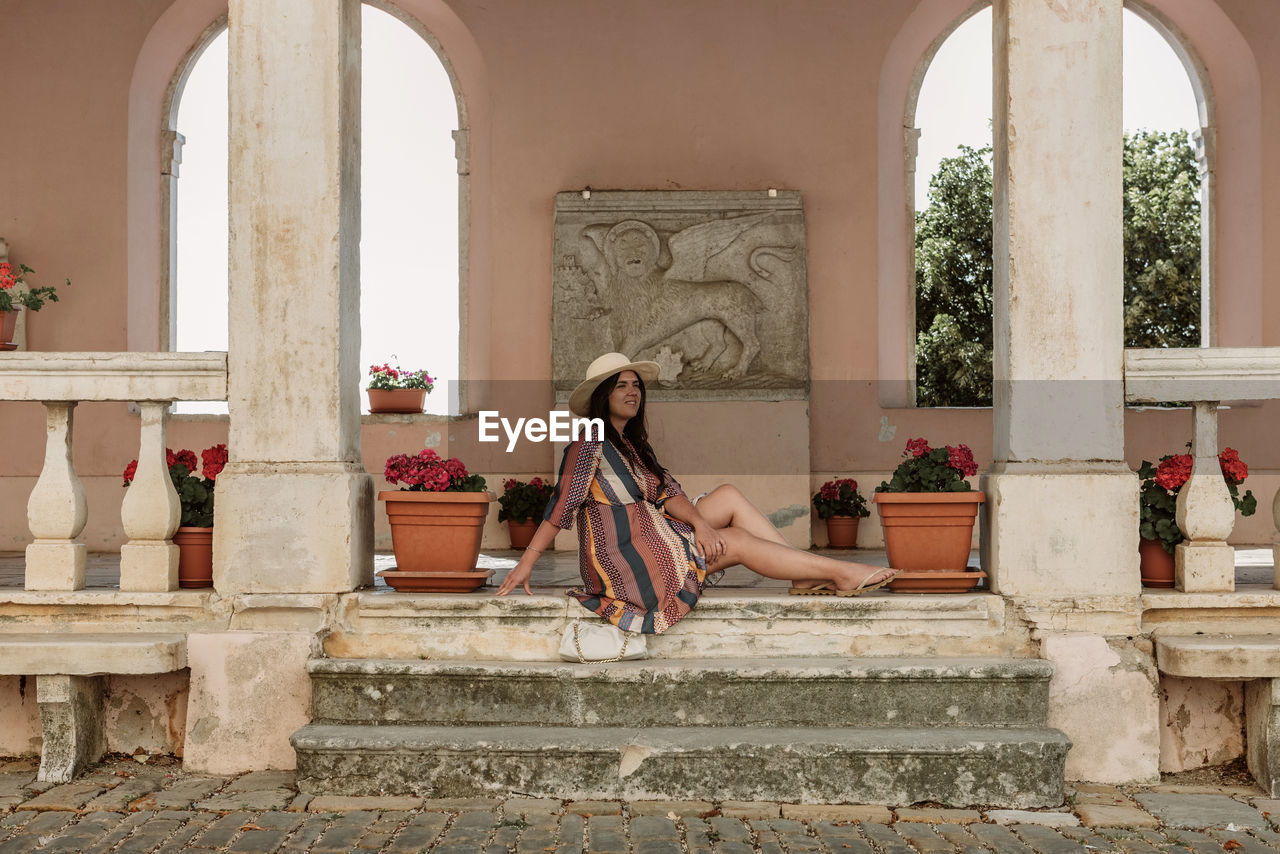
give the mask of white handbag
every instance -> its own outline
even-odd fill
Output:
[[[585,622],[576,619],[564,629],[558,655],[564,660],[585,663],[606,663],[628,660],[647,658],[647,644],[645,636],[639,633],[624,632],[608,622]]]

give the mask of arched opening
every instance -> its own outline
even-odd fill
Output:
[[[911,204],[914,362],[911,373],[916,406],[988,406],[991,402],[992,303],[991,154],[991,9],[975,9],[935,43],[920,64],[916,83],[907,97],[905,157]],[[1208,286],[1209,257],[1212,229],[1201,222],[1201,208],[1209,209],[1210,178],[1206,154],[1197,166],[1196,144],[1209,112],[1203,86],[1188,53],[1151,13],[1140,15],[1126,9],[1124,17],[1125,235],[1125,295],[1126,343],[1130,346],[1195,346],[1212,312]]]
[[[426,405],[428,413],[459,413],[460,293],[465,271],[459,253],[465,211],[466,149],[465,116],[453,78],[429,35],[396,9],[363,5],[362,97],[361,360],[365,367],[390,361],[409,369],[426,369],[438,382]],[[162,346],[174,350],[227,350],[227,50],[225,21],[206,32],[174,81],[164,137],[174,149],[174,167],[164,176],[162,274],[169,284],[161,300]],[[183,404],[179,412],[226,412],[225,404]]]

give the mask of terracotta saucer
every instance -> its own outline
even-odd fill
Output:
[[[966,592],[974,588],[982,578],[986,578],[986,573],[979,570],[965,570],[963,571],[904,571],[890,582],[888,586],[892,591],[899,593],[955,593]]]
[[[395,590],[403,592],[430,592],[463,593],[472,592],[484,586],[490,576],[494,573],[493,569],[459,572],[437,572],[415,571],[383,570],[377,573]]]
[[[0,342],[0,351],[16,351],[18,347],[17,343],[7,342]]]

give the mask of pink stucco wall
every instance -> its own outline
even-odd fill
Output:
[[[797,189],[803,193],[807,222],[811,346],[810,471],[882,474],[892,468],[907,436],[925,435],[935,442],[968,442],[983,465],[991,461],[990,411],[880,409],[875,388],[880,331],[877,327],[877,91],[889,47],[918,3],[838,0],[649,0],[627,3],[592,0],[405,0],[403,6],[435,34],[451,60],[468,107],[472,149],[468,367],[472,378],[543,380],[550,374],[551,208],[555,192],[582,187],[640,189]],[[183,56],[217,13],[209,0],[136,0],[127,7],[87,0],[7,0],[0,18],[6,35],[0,70],[5,85],[5,118],[13,132],[0,134],[0,234],[10,241],[14,260],[32,264],[49,280],[74,279],[63,302],[30,319],[29,342],[32,350],[123,350],[154,334],[154,318],[127,309],[131,293],[156,292],[155,268],[129,261],[130,247],[146,241],[153,181],[131,178],[130,163],[146,159],[138,141],[157,137],[130,127],[131,117],[158,117],[168,77],[139,57]],[[1260,290],[1262,345],[1280,345],[1280,239],[1280,174],[1270,153],[1280,149],[1280,9],[1247,0],[1220,0],[1220,8],[1254,53],[1261,82],[1262,171],[1248,186],[1261,196],[1263,251],[1260,278],[1232,286]],[[91,494],[90,549],[111,549],[119,545],[119,471],[137,452],[137,421],[122,404],[84,404],[77,410],[76,465]],[[0,403],[0,550],[20,549],[27,540],[24,502],[43,457],[43,413],[36,403]],[[711,402],[696,413],[683,408],[668,433],[675,471],[732,472],[735,438],[762,425],[742,423],[731,407]],[[1280,450],[1273,438],[1278,406],[1228,412],[1222,419],[1222,437],[1251,463],[1268,504],[1280,473]],[[1186,412],[1134,412],[1126,420],[1126,448],[1130,463],[1180,449],[1191,431]],[[482,472],[549,472],[551,448],[528,445],[510,458],[490,446],[466,449],[468,464]],[[377,474],[387,453],[419,447],[425,430],[383,423],[365,427],[366,465]],[[182,421],[171,426],[171,446],[202,447],[225,438],[225,424]],[[1237,529],[1241,542],[1271,539],[1262,513]],[[551,404],[550,391],[529,405],[542,412]],[[152,33],[164,16],[164,41]],[[1234,97],[1226,85],[1214,97]]]

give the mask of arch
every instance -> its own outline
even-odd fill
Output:
[[[1202,196],[1203,262],[1206,344],[1255,346],[1262,341],[1262,304],[1261,195],[1256,176],[1262,173],[1261,82],[1251,50],[1222,10],[1209,0],[1126,0],[1126,5],[1165,37],[1185,67],[1196,95],[1202,128],[1198,145],[1207,174]],[[923,0],[909,15],[892,42],[881,67],[877,102],[878,214],[878,376],[882,407],[913,407],[915,394],[914,319],[914,114],[921,83],[938,48],[959,25],[989,3],[985,0]],[[1215,98],[1214,91],[1231,94]]]
[[[171,204],[165,185],[171,178],[176,126],[176,107],[188,73],[200,54],[226,24],[228,0],[177,0],[159,17],[145,39],[134,66],[129,92],[127,187],[128,322],[127,345],[130,351],[168,350],[170,339],[169,315]],[[468,335],[468,317],[486,318],[491,300],[489,266],[490,225],[486,209],[472,210],[471,193],[487,194],[489,177],[487,78],[479,48],[468,29],[444,0],[376,0],[372,5],[404,22],[427,42],[443,65],[453,87],[458,108],[459,129],[454,136],[459,178],[459,374],[486,373],[490,361],[473,336]]]

